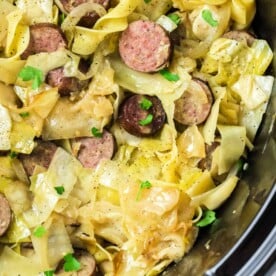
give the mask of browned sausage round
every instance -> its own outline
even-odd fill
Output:
[[[80,270],[76,271],[76,275],[79,276],[92,276],[96,275],[97,271],[97,268],[95,259],[90,253],[85,250],[81,249],[75,249],[74,256],[79,262],[80,262],[81,266]],[[64,266],[64,261],[62,260],[59,264],[55,272],[56,275],[62,274],[64,273],[63,264]]]
[[[164,124],[166,119],[166,115],[161,102],[156,96],[137,95],[133,95],[125,100],[120,107],[118,119],[121,126],[128,132],[133,135],[138,136],[151,136],[158,132],[162,128]],[[143,108],[143,102],[147,101],[151,103],[151,106],[148,108]]]
[[[71,141],[73,150],[75,146],[77,148],[77,152],[76,156],[83,166],[87,168],[96,168],[101,161],[111,159],[115,150],[115,141],[113,136],[109,131],[104,130],[101,137],[84,137],[76,138]]]
[[[59,67],[59,68],[54,69],[49,72],[46,77],[46,81],[49,85],[54,87],[58,87],[58,91],[61,96],[68,96],[72,92],[80,91],[88,86],[89,82],[89,80],[79,80],[78,78],[74,77],[65,77],[64,74],[63,67]]]
[[[1,192],[0,195],[0,236],[4,235],[5,233],[8,229],[11,222],[12,218],[11,210],[8,202],[4,195]]]
[[[211,170],[212,164],[212,156],[215,150],[220,144],[221,143],[214,141],[211,145],[205,144],[205,147],[206,157],[200,160],[199,164],[198,162],[198,167],[204,171],[205,170]]]
[[[43,52],[53,52],[59,49],[67,46],[67,42],[65,37],[61,29],[57,25],[50,23],[37,23],[37,24],[30,26],[30,41],[28,46],[26,50],[21,54],[21,59],[25,59],[30,55],[31,55]]]
[[[41,167],[48,168],[57,149],[57,147],[54,143],[46,141],[42,141],[38,140],[36,146],[33,150],[31,154],[20,154],[19,157],[28,176],[31,176],[33,173],[36,165],[43,166]]]
[[[88,12],[82,17],[81,18],[77,25],[89,28],[92,28],[100,16],[95,12]],[[74,1],[66,0],[62,0],[60,1],[64,9],[67,13],[70,13],[73,9],[81,4],[89,2],[88,0],[78,0]],[[94,0],[93,2],[101,5],[106,9],[109,7],[110,1],[111,0]]]
[[[188,125],[199,124],[203,123],[207,118],[210,112],[212,105],[213,99],[212,94],[209,87],[204,81],[197,79],[192,79],[190,85],[186,91],[182,95],[179,99],[175,101],[175,106],[174,119],[178,122],[184,125]]]
[[[239,42],[243,41],[247,41],[246,42],[248,46],[252,46],[256,38],[251,34],[245,31],[240,31],[234,30],[236,31],[230,31],[224,34],[223,37],[226,38],[235,40]]]
[[[119,52],[121,57],[127,66],[137,71],[146,72],[155,72],[167,66],[168,64],[171,52],[171,44],[170,39],[167,33],[160,25],[150,21],[138,20],[130,23],[128,27],[122,34],[119,41]]]

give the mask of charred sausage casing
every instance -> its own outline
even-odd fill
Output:
[[[166,120],[166,115],[161,102],[156,96],[138,95],[133,95],[125,100],[121,105],[119,111],[119,117],[118,115],[119,124],[128,132],[133,135],[142,137],[151,136],[157,133],[163,126]],[[144,98],[152,103],[152,105],[149,109],[143,109],[141,106]],[[144,120],[148,115],[152,115],[152,121],[147,124],[141,124],[141,120]]]

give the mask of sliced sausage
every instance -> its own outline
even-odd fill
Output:
[[[220,144],[219,142],[213,142],[211,145],[205,144],[205,147],[206,157],[200,160],[199,164],[198,162],[198,167],[204,171],[205,170],[211,170],[212,164],[212,156],[215,150]]]
[[[118,119],[121,126],[128,132],[133,135],[142,137],[151,136],[157,133],[163,126],[166,120],[166,115],[161,102],[156,96],[138,95],[133,95],[125,100],[120,106]],[[147,109],[142,107],[142,105],[145,100],[149,101],[152,105]],[[151,116],[152,120],[148,120],[148,124],[145,120]]]
[[[19,157],[28,176],[30,176],[33,174],[34,170],[37,165],[41,166],[47,169],[48,168],[57,149],[57,146],[53,143],[51,142],[38,140],[36,146],[33,150],[31,154],[20,154]]]
[[[0,193],[0,237],[5,234],[5,233],[8,229],[12,219],[12,216],[10,207],[8,201],[2,193]]]
[[[67,42],[64,34],[60,28],[60,27],[54,24],[50,23],[37,23],[37,24],[30,26],[30,39],[29,44],[26,50],[21,54],[21,58],[26,60],[28,56],[31,55],[43,52],[53,52],[59,49],[67,46]]]
[[[85,27],[88,28],[92,28],[96,22],[100,17],[96,12],[87,12],[80,20],[77,24],[79,26]],[[76,7],[84,3],[91,2],[88,0],[78,0],[74,1],[66,0],[60,0],[61,3],[64,9],[67,13],[69,13]],[[93,2],[103,6],[106,10],[109,7],[110,1],[111,0],[93,0]]]
[[[96,261],[95,259],[90,253],[85,250],[81,249],[75,249],[75,251],[73,255],[79,262],[81,266],[80,269],[81,270],[76,271],[76,275],[79,276],[93,276],[97,274],[97,270]],[[64,260],[62,260],[59,264],[55,272],[55,275],[63,274],[64,272],[63,266],[64,264]]]
[[[186,125],[200,124],[204,122],[207,118],[210,112],[212,105],[213,99],[211,91],[207,84],[204,81],[193,78],[188,88],[182,95],[179,99],[175,101],[175,106],[174,119],[181,124]]]
[[[246,42],[248,46],[252,46],[256,38],[253,34],[251,34],[245,31],[240,31],[234,30],[236,31],[230,31],[224,34],[223,37],[226,38],[238,41],[239,42],[246,41]]]
[[[101,161],[111,159],[116,147],[114,138],[112,134],[108,131],[104,130],[101,137],[82,137],[73,139],[71,142],[73,150],[74,152],[74,148],[77,148],[76,152],[76,156],[83,166],[87,168],[96,168]]]
[[[167,66],[168,65],[171,52],[171,42],[169,37],[166,31],[160,25],[150,21],[144,20],[138,20],[130,23],[128,27],[122,34],[119,41],[119,52],[122,59],[127,66],[137,71],[146,72],[155,72]]]
[[[86,88],[87,88],[88,84],[89,84],[89,80],[79,80],[78,78],[74,77],[68,77],[64,76],[64,70],[63,66],[58,68],[54,69],[49,72],[48,73],[46,77],[46,83],[53,87],[58,87],[58,91],[61,96],[68,96],[72,92],[80,91]],[[79,64],[79,69],[82,73],[86,73],[88,71],[89,67],[88,63],[86,61],[82,60],[81,60]]]

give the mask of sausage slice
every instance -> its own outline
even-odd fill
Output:
[[[133,95],[125,100],[120,106],[118,119],[121,126],[128,132],[133,135],[142,137],[151,136],[158,132],[162,128],[164,124],[166,119],[166,115],[161,102],[156,96],[138,95]],[[151,103],[150,108],[143,108],[143,102],[147,101]],[[148,123],[146,122],[149,118]]]
[[[234,30],[236,31],[230,31],[224,34],[223,37],[226,38],[238,41],[239,42],[246,41],[247,45],[250,47],[254,43],[255,39],[254,35],[251,34],[245,31],[240,31]]]
[[[0,193],[0,237],[5,234],[5,233],[8,229],[11,222],[12,216],[10,207],[8,201],[2,193]]]
[[[41,166],[45,168],[48,168],[57,149],[57,146],[53,143],[51,142],[38,140],[36,146],[33,150],[31,154],[20,154],[19,157],[28,176],[30,176],[33,174],[34,170],[37,165]]]
[[[63,66],[58,68],[54,69],[49,72],[46,77],[46,83],[53,87],[58,87],[58,91],[61,96],[69,96],[70,92],[80,91],[88,86],[89,81],[87,80],[79,80],[78,78],[74,77],[68,77],[64,76],[64,70]]]
[[[74,152],[74,148],[77,148],[76,156],[83,166],[87,168],[96,168],[99,163],[103,160],[111,159],[115,150],[115,141],[113,136],[109,131],[104,130],[101,137],[82,137],[74,139],[71,142],[73,150]]]
[[[202,170],[211,170],[212,164],[212,162],[213,154],[216,149],[220,144],[221,143],[214,141],[211,145],[205,144],[205,147],[206,157],[200,160],[199,164],[198,162],[198,167]]]
[[[170,39],[166,31],[160,25],[155,23],[151,21],[143,20],[138,20],[130,23],[128,27],[122,34],[119,41],[119,52],[122,59],[127,66],[137,71],[146,72],[155,72],[167,66],[168,64],[171,52],[171,44]]]
[[[21,58],[23,59],[27,59],[29,55],[31,55],[43,52],[53,52],[59,49],[67,46],[67,42],[64,34],[60,28],[60,27],[54,24],[50,23],[37,23],[37,24],[30,26],[30,41],[28,46],[26,50],[21,54]]]
[[[207,84],[203,81],[199,79],[192,79],[190,85],[186,91],[182,95],[179,99],[175,101],[175,106],[174,119],[181,124],[186,125],[200,124],[204,122],[207,118],[210,112],[212,106],[213,98],[210,89]]]
[[[74,256],[79,262],[80,262],[81,266],[80,270],[76,271],[76,275],[79,276],[92,276],[96,275],[97,271],[97,268],[95,259],[90,253],[85,250],[81,249],[75,249]],[[64,261],[62,260],[59,264],[55,272],[56,275],[62,274],[64,273],[63,264],[64,266]]]

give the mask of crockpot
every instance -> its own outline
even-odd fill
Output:
[[[218,218],[214,224],[207,229],[200,230],[199,237],[194,247],[184,259],[178,263],[168,268],[163,274],[167,276],[198,276],[202,275],[211,276],[230,276],[234,275],[241,276],[265,275],[270,276],[275,275],[276,271],[275,254],[276,248],[275,207],[275,202],[276,156],[276,129],[275,125],[276,111],[276,85],[274,81],[273,92],[265,115],[255,140],[255,147],[250,153],[247,160],[248,164],[247,168],[242,174],[240,182],[231,196],[216,213]],[[257,36],[268,41],[274,53],[274,59],[270,69],[266,73],[275,76],[276,66],[276,4],[275,0],[259,0],[257,3],[257,13],[253,24],[253,28]]]

